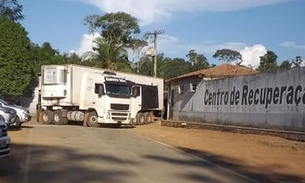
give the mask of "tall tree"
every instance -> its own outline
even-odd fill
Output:
[[[137,73],[144,74],[142,75],[154,76],[154,66],[153,62],[149,57],[145,56],[143,56],[137,64]],[[165,54],[161,53],[157,55],[157,75],[158,77],[162,77],[161,73],[162,71],[162,66],[164,62],[164,55]]]
[[[82,60],[80,56],[74,52],[72,53],[65,53],[63,56],[65,63],[70,64],[76,64],[80,65],[82,64]]]
[[[279,67],[282,69],[290,69],[292,64],[291,64],[289,60],[284,60],[286,61],[283,61]]]
[[[188,61],[192,64],[191,65],[190,71],[194,71],[207,68],[209,67],[209,64],[206,57],[202,54],[199,54],[194,51],[196,50],[190,50],[188,54],[185,56],[190,60]]]
[[[118,65],[120,65],[121,69],[125,70],[129,67],[130,69],[128,58],[128,53],[126,49],[121,45],[110,42],[105,41],[105,39],[101,38],[97,38],[94,42],[98,45],[92,49],[95,51],[90,51],[83,54],[83,59],[87,61],[91,66],[110,69],[114,70],[118,70]]]
[[[31,59],[31,44],[29,39],[25,30],[21,25],[10,20],[6,17],[2,16],[0,19],[0,75],[0,94],[4,97],[10,97],[15,98],[21,96],[25,91],[30,82],[33,77],[33,69]]]
[[[138,62],[137,61],[136,71],[137,73],[149,76],[153,76],[154,74],[154,67],[153,62],[148,58],[150,57],[144,56],[143,57],[142,56]]]
[[[269,50],[265,55],[261,56],[260,57],[260,66],[258,67],[258,71],[265,72],[276,71],[277,69],[277,56],[274,52]]]
[[[24,15],[22,13],[23,6],[18,3],[18,0],[0,0],[0,16],[4,16],[13,21],[17,21],[22,20],[24,19]]]
[[[101,37],[95,40],[98,46],[95,50],[95,54],[98,54],[99,56],[94,58],[101,62],[100,66],[103,68],[117,69],[119,65],[128,67],[129,64],[122,64],[122,62],[128,61],[128,54],[127,49],[134,49],[145,44],[145,42],[135,37],[140,34],[140,29],[136,18],[133,17],[129,14],[122,12],[117,13],[108,13],[102,16],[96,15],[91,15],[84,18],[84,24],[87,25],[90,32],[99,32]]]
[[[236,62],[237,65],[240,65],[242,62],[243,61],[242,56],[240,53],[240,52],[234,50],[228,49],[220,49],[218,50],[214,53],[213,58],[216,58],[222,61],[231,62]]]
[[[60,54],[59,51],[53,48],[52,47],[50,43],[46,42],[45,42],[40,46],[37,44],[32,43],[31,46],[31,55],[32,53],[31,59],[34,65],[35,72],[39,74],[40,70],[41,65],[48,64],[64,64],[65,62],[63,55]]]
[[[160,77],[167,79],[171,78],[185,74],[189,72],[191,72],[191,63],[182,58],[165,58],[161,66],[160,71]]]

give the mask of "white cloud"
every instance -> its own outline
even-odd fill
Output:
[[[175,13],[183,12],[188,13],[200,12],[211,11],[232,11],[255,7],[273,4],[284,2],[290,0],[186,0],[124,0],[74,0],[81,2],[92,5],[99,8],[102,11],[107,13],[112,12],[124,11],[134,16],[139,19],[141,24],[145,25],[171,18]]]
[[[288,47],[297,49],[301,49],[305,50],[305,45],[299,45],[294,42],[288,41],[286,42],[280,43],[279,45],[283,47]]]
[[[201,43],[195,44],[191,44],[183,43],[177,38],[172,36],[166,35],[160,35],[158,38],[157,51],[160,53],[164,53],[166,56],[174,58],[177,57],[181,58],[185,58],[185,56],[190,50],[194,50],[200,54],[209,55],[214,54],[216,50],[225,48],[235,50],[240,52],[243,58],[242,65],[254,67],[252,68],[258,68],[260,59],[259,57],[267,53],[266,49],[263,45],[259,45],[247,46],[243,43],[233,42],[228,42],[220,43],[209,41]],[[76,52],[76,53],[80,55],[87,51],[91,51],[93,46],[92,40],[98,36],[98,34],[94,34],[94,36],[91,34],[84,34],[80,43],[80,45]],[[137,54],[143,53],[143,50],[137,50],[140,52],[136,53],[129,50],[130,60],[135,61],[138,59]],[[151,48],[151,45],[147,46]]]
[[[198,53],[202,53],[205,55],[210,54],[208,55],[214,54],[216,50],[225,48],[235,50],[240,52],[242,56],[243,60],[242,65],[246,66],[250,66],[254,68],[258,68],[260,61],[260,56],[264,55],[267,53],[267,49],[262,45],[259,44],[251,46],[247,46],[243,43],[233,42],[229,42],[219,43],[210,41],[198,44],[187,44],[181,43],[179,39],[175,37],[167,36],[160,36],[160,40],[158,42],[158,49],[160,53],[165,53],[166,56],[175,57],[184,57],[188,52],[189,51],[193,49]]]
[[[157,52],[161,52],[167,55],[172,57],[177,56],[181,57],[182,53],[184,57],[190,50],[194,50],[198,53],[213,53],[218,49],[226,48],[235,50],[239,50],[246,46],[242,43],[234,42],[229,42],[219,43],[211,41],[207,41],[202,43],[192,44],[182,43],[178,38],[170,36],[162,35],[160,35],[158,41],[158,48],[156,49],[161,50]]]
[[[258,68],[260,61],[260,56],[266,55],[267,51],[267,50],[264,46],[259,44],[251,46],[247,46],[243,43],[233,42],[229,42],[219,43],[210,41],[199,44],[185,44],[179,41],[180,40],[175,37],[167,36],[160,36],[160,40],[158,42],[158,49],[160,53],[164,53],[166,56],[173,57],[180,57],[184,58],[187,53],[191,50],[196,50],[196,52],[202,54],[206,55],[210,55],[214,54],[216,50],[225,48],[235,50],[240,52],[242,56],[243,60],[242,65],[246,66],[250,66],[254,68]]]
[[[250,67],[257,68],[259,66],[260,62],[260,56],[262,56],[266,54],[267,53],[267,49],[262,45],[254,45],[251,47],[246,47],[242,50],[240,52],[242,56],[243,60],[242,65],[247,66],[252,66]]]
[[[77,48],[75,52],[79,55],[81,55],[86,52],[88,51],[92,51],[92,47],[94,46],[93,40],[101,36],[98,34],[83,34],[80,43],[79,47]]]

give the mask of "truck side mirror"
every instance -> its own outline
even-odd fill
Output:
[[[131,96],[136,98],[136,97],[140,96],[140,87],[138,86],[134,86],[133,85],[132,90]]]
[[[101,84],[96,84],[95,87],[95,93],[97,93],[99,98],[103,96],[105,94],[104,90],[104,86]]]

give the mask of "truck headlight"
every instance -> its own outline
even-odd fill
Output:
[[[110,112],[107,112],[106,115],[106,119],[110,119]]]

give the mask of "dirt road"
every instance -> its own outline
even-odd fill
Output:
[[[241,174],[226,167],[222,166],[222,162],[216,163],[209,162],[205,159],[189,154],[157,141],[135,133],[135,129],[129,128],[87,128],[82,126],[70,125],[61,126],[49,125],[43,125],[31,122],[18,131],[10,131],[9,134],[12,138],[11,157],[4,160],[0,160],[0,182],[15,183],[41,183],[72,183],[76,182],[93,183],[133,183],[137,182],[150,183],[158,183],[162,182],[171,183],[200,183],[204,182],[209,183],[255,183],[265,179],[261,177]]]
[[[300,142],[288,140],[282,138],[265,135],[244,134],[206,130],[186,129],[161,126],[156,123],[149,125],[139,126],[133,130],[138,133],[171,145],[175,147],[199,156],[204,157],[208,156],[213,161],[223,161],[229,165],[229,166],[236,167],[242,171],[246,170],[255,174],[262,175],[275,182],[305,182],[305,142]]]
[[[287,140],[282,138],[263,135],[244,134],[206,130],[186,129],[161,126],[157,123],[125,129],[99,128],[88,128],[80,126],[46,126],[32,122],[25,125],[21,130],[8,132],[12,139],[12,155],[9,160],[0,162],[0,182],[11,183],[20,180],[24,182],[40,182],[47,177],[50,182],[55,181],[68,182],[74,180],[90,180],[94,182],[98,182],[108,177],[106,182],[144,180],[151,182],[159,180],[170,180],[176,183],[180,181],[197,182],[233,182],[241,179],[252,182],[281,182],[286,183],[290,182],[305,183],[305,143]],[[115,171],[125,172],[127,176],[122,179],[115,177]],[[109,167],[117,169],[109,174]],[[172,171],[180,172],[171,177]],[[177,150],[171,150],[173,146]],[[84,179],[83,176],[89,176]],[[7,167],[9,163],[9,171]]]

